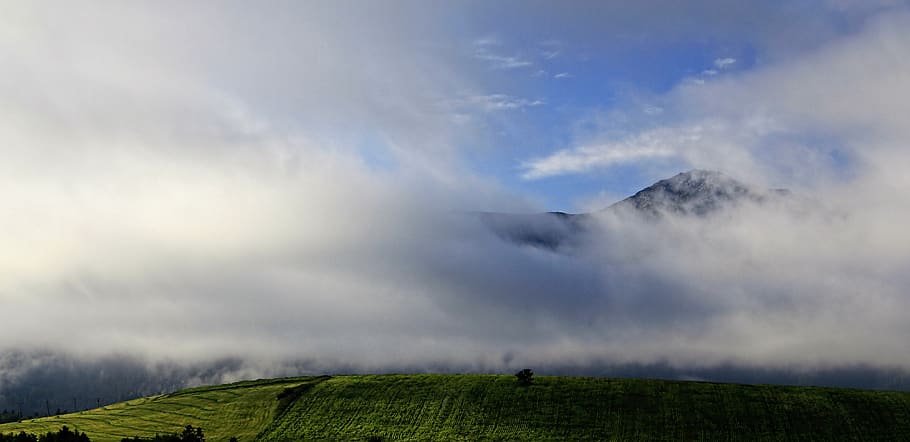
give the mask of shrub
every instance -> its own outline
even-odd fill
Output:
[[[533,382],[533,370],[525,368],[521,370],[515,374],[519,385],[525,387],[530,386]]]

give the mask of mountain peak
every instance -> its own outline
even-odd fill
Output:
[[[662,212],[703,215],[743,199],[748,199],[758,201],[764,198],[761,193],[742,183],[727,176],[720,172],[711,170],[693,169],[659,181],[611,207],[631,207],[640,211],[656,215]]]
[[[668,181],[682,179],[704,181],[721,178],[728,178],[722,172],[714,170],[704,169],[692,169],[687,171],[681,172],[670,178],[661,181]]]
[[[762,202],[777,197],[787,197],[790,193],[783,189],[763,190],[746,185],[718,171],[693,169],[659,181],[632,196],[603,209],[601,213],[629,210],[634,213],[658,218],[664,213],[702,216],[743,201]],[[513,243],[556,251],[569,247],[581,240],[580,235],[597,226],[592,221],[595,217],[591,213],[573,214],[554,212],[531,214],[516,214],[477,212],[477,217],[502,239]]]

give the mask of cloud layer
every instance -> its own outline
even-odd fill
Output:
[[[657,176],[670,176],[681,167],[715,168],[760,187],[790,186],[801,196],[793,206],[744,205],[708,219],[671,217],[657,224],[603,213],[585,243],[565,254],[503,242],[464,210],[529,211],[533,206],[466,165],[470,141],[485,129],[453,120],[450,103],[484,112],[542,107],[543,101],[492,92],[466,95],[458,91],[482,90],[476,77],[456,67],[468,57],[503,69],[525,67],[523,60],[482,41],[460,58],[445,34],[430,32],[426,10],[417,20],[370,8],[312,9],[251,13],[241,6],[190,5],[176,18],[147,4],[111,5],[111,15],[90,14],[81,8],[54,10],[14,6],[0,33],[0,187],[0,303],[5,314],[0,331],[0,350],[59,352],[89,359],[129,353],[143,362],[165,360],[187,365],[235,358],[260,364],[241,373],[285,374],[290,361],[315,361],[304,369],[380,371],[396,367],[454,367],[479,371],[509,370],[516,365],[586,367],[601,364],[661,364],[677,369],[707,369],[728,364],[752,368],[806,370],[863,364],[910,369],[905,343],[910,238],[903,223],[910,215],[908,130],[910,19],[897,15],[869,22],[860,31],[748,72],[735,72],[727,58],[715,62],[726,71],[700,84],[684,82],[654,100],[653,109],[621,136],[598,133],[550,156],[526,160],[520,173],[532,179],[607,170],[619,164],[639,164]],[[370,26],[380,16],[388,26]]]

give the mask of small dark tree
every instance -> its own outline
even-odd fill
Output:
[[[525,368],[519,371],[515,375],[520,386],[525,387],[532,385],[533,381],[532,376],[533,378],[533,370]]]
[[[195,428],[191,425],[187,425],[183,431],[181,436],[182,442],[205,442],[205,438],[201,427],[197,427]]]

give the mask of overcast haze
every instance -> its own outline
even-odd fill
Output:
[[[525,366],[559,367],[566,372],[614,364],[669,367],[724,379],[722,367],[814,373],[861,366],[898,372],[909,369],[910,205],[910,8],[905,2],[700,2],[689,3],[563,2],[321,2],[2,2],[0,21],[0,259],[0,395],[44,363],[72,359],[90,367],[134,363],[200,382],[317,371],[511,371]],[[605,213],[580,248],[556,251],[508,243],[465,214],[472,212],[597,211],[660,179],[693,168],[716,170],[759,189],[788,188],[796,197],[785,204],[742,204],[710,218],[673,217],[654,224]],[[193,368],[226,362],[225,373],[201,375]]]

